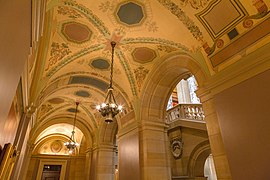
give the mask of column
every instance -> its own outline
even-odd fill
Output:
[[[90,174],[91,180],[113,180],[114,174],[114,149],[113,145],[99,145],[99,147],[95,148],[94,149],[92,153],[92,159],[91,170]]]
[[[141,179],[146,180],[156,180],[158,179],[167,180],[171,179],[171,169],[169,163],[169,158],[168,151],[169,153],[168,138],[167,133],[165,130],[165,123],[161,122],[149,122],[149,121],[144,123],[140,129],[140,159],[141,175]]]
[[[231,180],[231,175],[228,161],[225,150],[221,133],[220,129],[219,122],[215,108],[213,97],[209,94],[202,96],[201,99],[202,103],[204,112],[205,114],[205,118],[209,139],[212,153],[214,161],[217,177],[220,180]]]
[[[29,158],[29,161],[33,148],[33,146],[29,145],[28,142],[30,132],[31,128],[31,124],[30,122],[33,117],[34,116],[36,111],[36,107],[32,105],[31,106],[27,106],[25,112],[24,112],[20,121],[19,124],[16,134],[14,142],[14,144],[17,148],[18,153],[19,151],[19,156],[16,161],[13,172],[11,177],[14,179],[16,179],[26,173],[27,169],[25,169],[26,165],[25,162],[29,162],[25,159]],[[30,152],[30,156],[29,154]]]

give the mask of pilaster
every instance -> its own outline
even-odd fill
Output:
[[[93,149],[92,155],[91,170],[90,175],[91,173],[91,180],[113,180],[114,174],[114,161],[113,163],[114,155],[114,146],[112,145],[99,145],[99,146]]]
[[[141,124],[139,133],[140,137],[140,159],[141,175],[141,179],[145,180],[149,180],[164,179],[164,180],[171,179],[171,171],[169,163],[168,148],[168,139],[167,132],[165,129],[165,123],[160,122],[146,121],[142,124]]]
[[[201,99],[205,115],[206,126],[207,128],[210,145],[215,165],[216,172],[218,180],[231,180],[231,174],[229,166],[228,160],[224,146],[222,135],[220,129],[219,121],[218,118],[214,103],[213,96],[209,93],[207,93],[200,97]]]

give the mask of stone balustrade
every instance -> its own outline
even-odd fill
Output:
[[[199,121],[204,121],[204,113],[201,104],[178,104],[178,105],[168,110],[167,109],[166,122],[169,123],[174,122],[174,121],[182,119],[192,120]]]

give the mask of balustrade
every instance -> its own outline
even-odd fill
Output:
[[[168,110],[167,111],[166,119],[167,123],[169,123],[173,122],[177,120],[183,119],[194,120],[203,121],[204,119],[204,113],[201,104],[178,104],[178,105]]]

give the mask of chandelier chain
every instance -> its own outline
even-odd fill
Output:
[[[112,53],[111,66],[110,79],[110,83],[109,88],[112,88],[112,83],[113,75],[113,71],[114,57],[114,49],[116,45],[116,44],[113,40],[111,43],[112,49]]]
[[[75,131],[75,126],[77,114],[79,102],[76,102],[75,116],[74,119],[73,128],[73,132],[72,130],[73,134],[75,132],[74,129]]]

